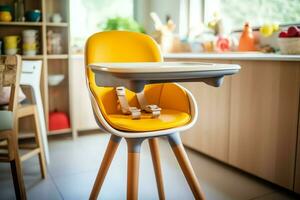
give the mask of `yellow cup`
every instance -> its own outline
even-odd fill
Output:
[[[4,37],[4,48],[6,49],[10,49],[17,48],[18,44],[20,41],[20,37],[15,35],[10,35],[12,36],[8,36]]]
[[[36,43],[24,43],[23,46],[23,50],[36,50],[38,48],[38,44]]]
[[[1,11],[0,14],[0,21],[5,22],[10,22],[12,19],[11,13],[8,11]]]

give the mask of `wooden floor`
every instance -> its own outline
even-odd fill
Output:
[[[28,195],[28,199],[49,199],[54,200],[58,199],[83,200],[88,199],[95,178],[109,138],[107,134],[97,134],[93,135],[80,136],[76,141],[66,137],[57,137],[54,139],[50,139],[50,154],[51,162],[48,168],[49,177],[45,180],[41,180],[38,162],[38,158],[32,158],[24,163],[25,182]],[[281,200],[298,199],[293,194],[253,177],[219,163],[198,153],[191,151],[187,151],[200,183],[203,188],[208,200],[248,200],[252,199],[263,200]],[[161,160],[166,198],[172,200],[193,199],[192,194],[179,167],[171,149],[166,140],[159,140]],[[127,154],[125,141],[122,141],[114,159],[108,172],[107,177],[100,192],[99,199],[126,199],[126,177],[127,169],[126,158]],[[156,187],[156,183],[149,146],[148,144],[144,143],[140,160],[139,199],[147,200],[158,199],[158,193]],[[11,178],[9,165],[4,163],[0,163],[0,199],[14,199],[13,183]]]

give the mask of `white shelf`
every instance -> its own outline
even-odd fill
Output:
[[[15,22],[11,21],[13,22],[0,22],[0,26],[42,26],[42,22]]]
[[[48,135],[56,135],[70,133],[72,132],[72,129],[70,128],[66,128],[68,129],[63,129],[51,131],[48,131]]]
[[[68,59],[69,57],[69,55],[67,54],[52,54],[54,55],[48,54],[47,57],[47,59]]]
[[[22,55],[22,59],[27,60],[38,60],[43,59],[44,56],[43,55],[39,55],[31,56]]]
[[[48,131],[47,135],[49,136],[50,135],[60,135],[70,133],[72,132],[72,129],[70,128],[66,128],[68,129],[64,129],[52,131]],[[19,139],[21,139],[34,138],[35,136],[35,134],[31,132],[27,132],[29,133],[20,133],[19,135]]]
[[[46,25],[46,26],[51,27],[68,27],[68,23],[64,22],[56,23],[51,22],[47,22]]]

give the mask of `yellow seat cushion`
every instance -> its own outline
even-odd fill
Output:
[[[108,121],[114,128],[125,131],[137,132],[146,131],[154,131],[167,129],[182,126],[186,124],[190,121],[190,115],[184,112],[173,110],[166,109],[162,109],[161,114],[158,118],[151,118],[151,114],[142,112],[141,119],[135,120],[131,119],[131,115],[115,114],[111,114],[106,117]]]
[[[133,120],[130,115],[126,115],[122,114],[121,109],[117,102],[117,96],[114,88],[110,87],[99,87],[94,84],[90,84],[91,88],[96,99],[99,107],[105,119],[113,128],[124,131],[137,132],[155,131],[173,128],[185,125],[189,123],[191,118],[190,110],[189,99],[184,89],[173,83],[166,83],[164,84],[154,84],[146,85],[144,89],[145,96],[149,104],[155,104],[162,108],[161,115],[156,119],[151,118],[151,114],[143,112],[142,113],[141,119]],[[135,93],[127,89],[126,90],[126,98],[130,106],[139,107],[139,105]]]

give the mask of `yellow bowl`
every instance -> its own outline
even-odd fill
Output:
[[[1,11],[0,14],[0,21],[4,22],[8,22],[12,21],[12,17],[10,12],[8,11]]]

